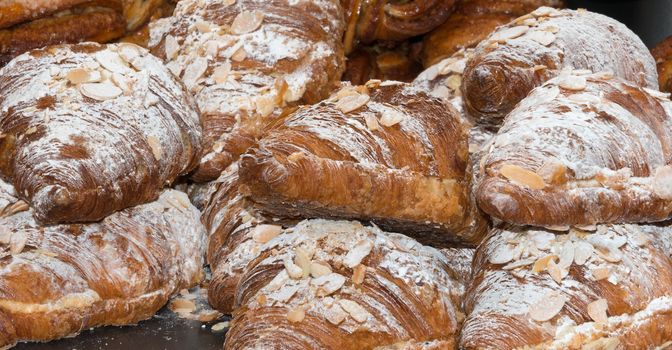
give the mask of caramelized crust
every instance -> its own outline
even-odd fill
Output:
[[[486,213],[509,223],[547,227],[560,227],[590,225],[600,223],[653,222],[672,217],[672,104],[666,94],[633,85],[604,74],[575,75],[587,72],[568,71],[533,91],[507,118],[481,165],[480,178],[476,191],[479,205]]]
[[[157,59],[140,47],[130,44],[109,45],[81,44],[80,45],[51,47],[22,55],[0,70],[0,107],[0,129],[4,136],[0,141],[0,170],[5,178],[11,179],[21,197],[31,204],[39,221],[47,223],[97,221],[118,210],[155,199],[163,187],[194,168],[200,158],[201,130],[194,102],[184,88]]]
[[[601,225],[594,228],[596,232],[573,230],[566,234],[556,235],[548,231],[513,227],[493,230],[488,239],[478,248],[474,264],[474,280],[467,292],[464,305],[467,315],[460,339],[460,348],[468,349],[651,349],[661,345],[672,338],[672,232],[668,223],[659,225]]]
[[[325,98],[336,86],[345,65],[341,39],[344,28],[341,9],[338,0],[297,1],[283,0],[264,1],[240,0],[230,5],[225,1],[206,1],[184,0],[178,3],[174,16],[153,23],[150,32],[150,48],[155,55],[164,59],[171,71],[182,79],[195,96],[200,109],[204,132],[204,146],[206,153],[192,179],[201,182],[213,180],[255,142],[275,120],[283,116],[296,105],[317,102]]]
[[[288,117],[246,154],[241,157],[240,170],[241,179],[252,200],[261,204],[265,210],[277,216],[326,217],[371,220],[388,229],[410,234],[422,242],[443,245],[450,243],[477,244],[482,236],[485,223],[469,200],[469,179],[467,175],[467,129],[457,112],[448,105],[421,92],[411,85],[395,82],[382,83],[371,81],[366,87],[346,87],[325,102],[300,109]]]
[[[8,28],[14,25],[49,16],[58,12],[70,9],[77,6],[87,6],[91,5],[108,7],[119,11],[122,7],[122,0],[28,0],[7,0],[0,3],[0,29]]]
[[[437,63],[441,60],[452,55],[461,49],[474,47],[489,35],[496,28],[532,11],[541,6],[564,7],[564,0],[462,0],[457,2],[454,11],[443,24],[424,37],[423,42],[422,62],[426,68]]]
[[[164,305],[170,297],[181,289],[193,287],[202,277],[202,254],[205,231],[199,220],[199,211],[189,204],[188,198],[182,193],[168,189],[157,201],[113,214],[98,223],[46,226],[38,225],[26,204],[6,193],[0,196],[0,203],[4,206],[0,226],[0,254],[3,258],[0,262],[0,346],[8,346],[20,341],[45,341],[74,335],[84,329],[106,325],[131,325],[150,317]]]
[[[656,61],[659,77],[659,83],[661,91],[672,92],[672,37],[668,37],[656,46],[651,52]]]
[[[559,10],[543,7],[498,29],[479,45],[466,67],[462,86],[465,108],[469,115],[480,123],[494,127],[500,126],[504,118],[533,88],[558,75],[564,68],[587,69],[596,72],[607,71],[634,84],[654,89],[658,88],[655,63],[647,48],[635,34],[622,24],[608,17],[583,10]]]

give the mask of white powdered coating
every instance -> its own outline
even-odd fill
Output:
[[[440,98],[450,103],[459,111],[462,116],[464,112],[461,89],[460,91],[463,70],[467,62],[473,54],[473,49],[462,49],[451,56],[429,67],[419,74],[413,82],[413,84],[434,97]]]
[[[46,226],[41,226],[34,221],[31,209],[0,219],[0,254],[4,257],[0,269],[0,308],[8,319],[21,315],[48,320],[56,315],[62,323],[58,329],[47,330],[52,337],[78,333],[81,329],[110,324],[119,325],[151,317],[174,293],[198,283],[203,275],[203,261],[205,229],[201,223],[199,211],[191,205],[185,193],[166,189],[156,201],[113,214],[98,223]],[[17,340],[36,340],[31,330],[21,329]],[[35,285],[10,282],[22,276],[40,281]],[[13,245],[18,237],[24,239],[25,244],[15,251]],[[45,329],[41,329],[39,334],[43,338]],[[128,312],[120,312],[121,307]]]
[[[150,48],[161,51],[167,37],[176,40],[178,47],[174,57],[166,57],[166,63],[173,72],[182,78],[195,95],[199,107],[202,113],[210,116],[204,126],[210,142],[228,142],[229,133],[245,119],[260,115],[264,117],[280,115],[287,105],[302,100],[307,88],[318,89],[328,89],[330,73],[323,69],[340,69],[343,58],[339,35],[343,30],[340,6],[337,1],[325,0],[306,2],[289,1],[283,6],[255,0],[236,1],[233,5],[225,6],[214,0],[199,1],[193,0],[183,0],[178,4],[173,17],[157,21],[150,26]],[[260,26],[251,32],[238,35],[229,32],[229,26],[237,15],[253,10],[262,12],[264,17]],[[195,62],[202,62],[204,74],[194,77],[188,76],[188,69]],[[229,63],[232,67],[225,76],[215,76],[216,69]],[[219,151],[215,148],[202,159],[202,164],[208,163]],[[304,32],[309,24],[320,26],[311,30],[322,30],[322,33]],[[210,134],[211,124],[213,129],[222,128],[223,134]],[[320,92],[310,91],[312,97]],[[307,23],[293,23],[303,20]],[[200,27],[208,27],[205,32]],[[317,40],[321,35],[323,40]]]
[[[146,172],[151,172],[154,183],[145,184],[158,189],[193,168],[200,146],[201,131],[198,115],[192,100],[159,60],[152,56],[144,49],[131,44],[102,45],[86,44],[80,46],[62,46],[26,53],[16,58],[1,70],[3,96],[0,100],[3,132],[23,137],[38,132],[43,135],[26,142],[19,142],[13,164],[15,176],[22,177],[20,191],[22,196],[31,196],[33,207],[40,209],[50,205],[47,193],[50,187],[44,187],[42,180],[50,177],[86,192],[88,177],[95,173],[97,190],[121,202],[127,188],[145,180]],[[81,70],[93,79],[101,81],[111,88],[118,89],[123,92],[114,98],[103,100],[90,99],[82,93],[85,84],[70,83],[70,73]],[[142,173],[133,163],[148,164]],[[74,147],[84,154],[71,155],[68,150]]]
[[[231,254],[244,259],[244,263],[229,262],[250,269],[249,262],[264,252],[272,254],[255,265],[255,269],[281,264],[286,260],[295,261],[297,251],[301,249],[314,261],[328,264],[336,272],[343,274],[346,279],[345,284],[332,294],[319,296],[319,285],[311,278],[291,279],[284,270],[275,278],[267,282],[256,295],[250,295],[246,303],[247,308],[255,309],[267,306],[283,307],[289,310],[299,307],[305,307],[305,313],[327,320],[330,308],[341,300],[353,300],[370,312],[375,309],[375,317],[370,313],[364,322],[348,316],[338,325],[345,332],[352,333],[359,329],[393,334],[402,339],[410,336],[384,303],[358,289],[351,278],[352,270],[343,268],[345,256],[361,242],[373,243],[373,251],[364,257],[361,264],[366,265],[375,260],[377,264],[366,267],[365,279],[373,278],[386,289],[395,295],[402,292],[395,292],[399,286],[377,271],[384,271],[398,281],[422,302],[428,309],[438,301],[442,308],[436,312],[446,313],[457,324],[454,302],[463,294],[464,286],[453,280],[447,270],[448,261],[442,253],[399,234],[381,232],[377,227],[366,227],[357,222],[318,220],[305,220],[264,244],[254,244],[255,248],[251,250],[248,244],[240,244]]]
[[[577,322],[592,325],[592,320],[577,321],[577,316],[572,309],[583,313],[587,304],[600,298],[611,298],[615,295],[626,295],[625,299],[619,300],[635,310],[642,310],[655,298],[672,295],[672,287],[660,283],[669,277],[660,275],[659,271],[672,263],[671,228],[666,226],[640,225],[598,225],[593,232],[577,230],[561,235],[542,230],[518,228],[496,229],[479,249],[480,260],[474,273],[478,282],[467,297],[465,307],[469,314],[462,334],[466,343],[495,344],[505,338],[520,339],[516,330],[528,329],[544,333],[547,339],[564,327],[568,317],[572,317]],[[551,292],[558,292],[572,300],[553,318],[547,324],[530,320],[529,311],[546,303],[545,297]],[[573,257],[577,259],[578,246],[587,244],[591,249],[586,262],[563,261],[568,246],[573,248]],[[547,255],[556,256],[551,260],[559,266],[561,281],[555,281],[549,266],[541,263]],[[514,258],[505,264],[489,264],[499,255],[508,252]],[[594,274],[596,270],[608,268],[608,279],[598,283]],[[487,330],[507,329],[506,335],[495,332],[483,332]],[[599,283],[606,283],[610,285],[597,288]],[[526,264],[515,264],[523,261],[531,261]],[[586,304],[575,304],[577,300]],[[579,282],[586,280],[592,283]],[[509,317],[506,321],[501,317]]]

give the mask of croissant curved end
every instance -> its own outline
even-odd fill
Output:
[[[48,223],[53,220],[58,220],[59,216],[58,212],[67,212],[78,209],[71,206],[77,202],[76,200],[67,188],[57,184],[58,185],[49,185],[39,189],[33,196],[32,201],[34,204],[33,208],[38,208],[41,210],[36,210],[35,215],[39,222]]]
[[[505,218],[517,217],[524,203],[522,203],[515,197],[508,194],[502,190],[505,186],[502,182],[507,181],[500,179],[487,179],[478,184],[476,192],[478,205],[486,213],[498,219]]]

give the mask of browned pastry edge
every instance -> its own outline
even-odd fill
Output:
[[[672,92],[672,35],[662,41],[650,51],[656,60],[659,78],[660,91]]]
[[[117,12],[121,13],[122,9],[122,2],[127,0],[6,0],[5,3],[0,3],[0,29],[4,29],[21,23],[41,18],[47,17],[58,12],[77,7],[101,6],[113,9]]]

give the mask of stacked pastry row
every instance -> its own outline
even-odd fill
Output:
[[[111,0],[103,1],[81,0],[53,0],[47,1],[25,0],[8,0],[0,3],[0,66],[6,65],[13,57],[30,50],[57,44],[91,41],[103,43],[118,39],[129,34],[134,41],[142,43],[143,28],[153,16],[158,16],[171,10],[174,5],[172,0]]]
[[[460,337],[460,347],[468,349],[505,349],[528,348],[559,349],[650,349],[668,346],[672,335],[669,325],[672,314],[670,227],[672,176],[670,145],[672,133],[672,105],[667,94],[659,92],[654,60],[640,41],[623,26],[605,17],[584,11],[563,11],[541,8],[495,31],[473,50],[463,51],[433,66],[416,79],[418,85],[464,109],[465,116],[476,126],[472,130],[472,150],[475,181],[473,192],[479,207],[493,219],[495,226],[476,251],[471,280],[464,299],[466,318]]]
[[[19,341],[44,341],[72,335],[95,326],[133,324],[150,317],[181,289],[195,286],[203,276],[203,255],[206,236],[199,212],[184,193],[164,188],[196,166],[201,152],[201,126],[193,99],[160,61],[138,46],[129,44],[103,46],[89,43],[70,46],[54,46],[20,55],[0,70],[0,155],[1,189],[0,200],[0,347],[10,346]]]

